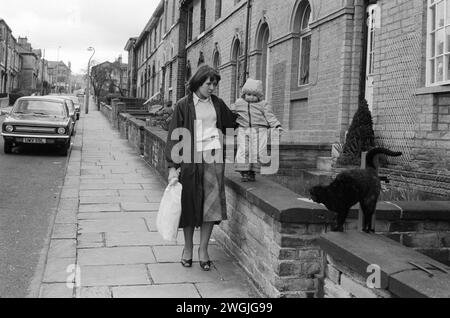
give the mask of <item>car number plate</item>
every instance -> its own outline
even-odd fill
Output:
[[[42,138],[24,138],[23,142],[25,143],[34,144],[44,144],[46,143],[46,139]]]

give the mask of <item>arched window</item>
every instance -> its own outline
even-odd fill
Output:
[[[216,0],[215,7],[215,20],[219,20],[217,19],[221,18],[222,12],[222,0]]]
[[[268,45],[269,40],[270,36],[269,28],[267,23],[263,23],[260,28],[258,33],[257,42],[257,46],[261,53],[258,60],[258,67],[257,76],[263,83],[263,87],[266,94],[267,90],[268,77],[269,73],[268,71],[269,67],[269,53],[270,51]]]
[[[241,71],[240,58],[242,49],[241,48],[240,40],[236,39],[233,46],[232,55],[233,70],[231,78],[232,80],[231,85],[232,91],[231,89],[232,95],[231,94],[232,102],[236,101],[240,94],[241,82],[240,84],[242,69]]]
[[[311,7],[308,1],[304,0],[300,4],[297,11],[295,21],[295,32],[299,34],[299,56],[298,79],[298,86],[309,85],[310,65],[311,37],[310,20],[311,22]]]
[[[218,51],[215,51],[213,58],[213,66],[215,70],[219,71],[219,69],[221,64],[220,59],[220,55]],[[219,83],[216,88],[216,91],[215,93],[218,97],[220,92],[219,85]]]

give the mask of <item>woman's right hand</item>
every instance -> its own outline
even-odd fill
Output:
[[[177,170],[176,168],[170,168],[169,170],[168,181],[168,185],[170,186],[175,186],[179,179],[179,175],[180,169]]]

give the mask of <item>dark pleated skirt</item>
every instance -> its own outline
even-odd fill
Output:
[[[203,198],[199,199],[185,193],[186,202],[190,207],[183,207],[179,228],[192,227],[199,227],[206,222],[210,222],[218,224],[222,221],[227,219],[225,188],[224,178],[225,164],[221,163],[204,163],[200,164],[196,164],[196,171],[190,177],[197,179],[195,183],[195,193]],[[192,192],[193,188],[186,191]],[[186,184],[182,186],[188,186]],[[199,204],[196,203],[198,200]]]

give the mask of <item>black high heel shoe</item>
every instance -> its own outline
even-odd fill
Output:
[[[200,267],[201,267],[203,271],[210,271],[211,269],[212,263],[211,261],[207,261],[205,262],[199,261]]]
[[[184,251],[184,249],[183,249],[181,261],[181,265],[184,267],[188,268],[192,267],[193,260],[192,259],[186,260],[188,259],[183,259]]]
[[[209,271],[211,270],[212,262],[210,260],[206,261],[201,261],[200,258],[200,252],[199,255],[199,264],[203,271]]]

